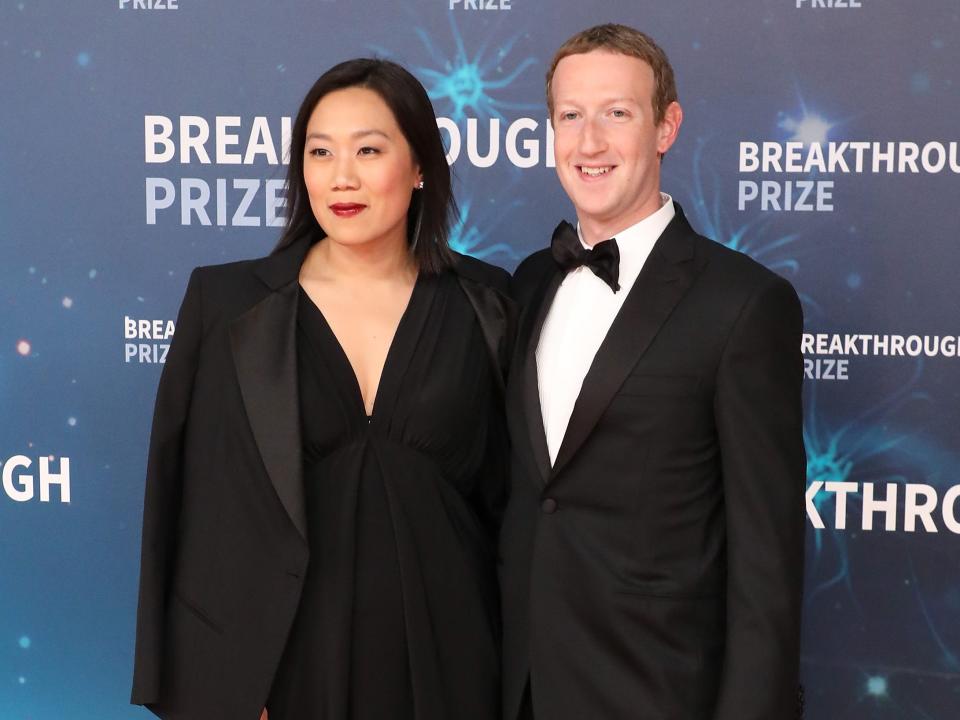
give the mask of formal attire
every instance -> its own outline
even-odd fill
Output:
[[[266,705],[272,720],[408,720],[493,719],[499,717],[499,618],[495,563],[495,534],[503,504],[507,460],[502,391],[513,321],[505,273],[469,258],[458,258],[454,270],[418,278],[389,348],[371,416],[367,416],[353,369],[326,320],[296,281],[308,244],[304,241],[264,260],[198,269],[191,278],[159,389],[148,470],[133,702],[145,704],[161,718],[255,720]]]
[[[525,259],[514,276],[513,295],[523,309],[508,390],[508,418],[512,443],[511,494],[501,533],[504,634],[504,720],[531,715],[542,720],[788,720],[796,715],[804,513],[805,459],[802,437],[800,338],[803,320],[797,295],[788,282],[744,256],[694,233],[678,205],[666,196],[660,210],[616,238],[621,258],[618,282],[605,282],[587,266],[564,273],[548,249]]]

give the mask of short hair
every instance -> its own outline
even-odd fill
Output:
[[[553,117],[554,108],[552,94],[552,81],[557,66],[562,59],[570,55],[583,54],[598,50],[635,57],[647,63],[652,68],[654,79],[653,107],[655,125],[663,120],[667,107],[678,98],[673,69],[665,53],[652,38],[640,31],[625,25],[609,23],[595,26],[579,32],[563,43],[554,56],[546,76],[546,98],[549,116]]]
[[[331,92],[354,87],[365,88],[374,91],[390,109],[420,168],[424,187],[413,192],[407,220],[407,238],[411,246],[415,240],[414,257],[420,271],[436,274],[453,265],[454,257],[449,245],[451,223],[457,212],[452,190],[451,175],[442,138],[436,122],[436,115],[425,89],[413,75],[399,64],[383,59],[359,58],[343,62],[324,72],[311,88],[301,104],[291,131],[287,185],[287,221],[274,252],[287,247],[306,235],[322,238],[325,234],[312,212],[303,173],[303,156],[306,144],[307,124],[318,103]]]

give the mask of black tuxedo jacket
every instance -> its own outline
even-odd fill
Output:
[[[501,533],[504,628],[504,719],[515,720],[528,680],[536,720],[792,720],[796,714],[804,527],[805,458],[802,435],[801,307],[791,284],[745,256],[694,233],[678,206],[676,215],[657,242],[588,371],[554,465],[550,466],[540,407],[535,354],[542,326],[562,276],[547,249],[524,260],[514,276],[514,295],[523,308],[508,390],[508,419],[513,447],[511,494]]]
[[[147,469],[132,701],[169,720],[257,720],[266,700],[297,608],[308,558],[301,453],[295,336],[299,270],[311,242],[302,240],[268,258],[194,270],[190,279],[158,390]],[[501,269],[460,256],[454,271],[475,309],[493,361],[503,370],[509,361],[513,303],[508,298],[508,276]]]

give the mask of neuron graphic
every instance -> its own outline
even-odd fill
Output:
[[[927,397],[914,389],[923,371],[919,362],[913,376],[894,394],[836,428],[827,427],[818,409],[816,387],[810,392],[805,405],[804,439],[807,456],[807,481],[840,482],[849,480],[879,483],[904,481],[904,477],[897,473],[873,474],[882,461],[884,467],[904,465],[904,460],[923,461],[923,457],[911,457],[910,442],[915,437],[905,433],[889,433],[887,422],[895,412],[909,402]],[[820,593],[836,585],[844,584],[856,603],[851,580],[846,531],[833,528],[828,524],[826,528],[814,530],[814,553],[811,572],[814,577],[826,575],[807,595],[806,602],[811,604]],[[858,492],[847,494],[847,513],[855,518],[863,496]],[[821,491],[813,501],[818,513],[835,496],[831,493]],[[829,549],[835,557],[832,569],[823,568],[828,561]]]
[[[468,117],[506,119],[501,111],[540,112],[543,106],[533,103],[515,103],[496,97],[496,91],[506,89],[526,70],[537,62],[534,57],[527,57],[517,63],[511,71],[503,67],[521,36],[515,35],[505,40],[497,33],[480,42],[477,51],[469,52],[452,13],[449,18],[453,48],[449,53],[440,48],[439,38],[418,25],[414,29],[429,57],[428,64],[414,65],[411,69],[424,83],[438,110],[459,125]],[[517,252],[506,242],[484,243],[522,203],[506,186],[511,186],[519,179],[515,171],[497,197],[479,201],[468,195],[460,201],[460,213],[451,230],[450,245],[454,250],[481,259],[518,260]],[[393,53],[383,48],[376,48],[378,53],[389,57]],[[495,38],[498,44],[495,52],[490,49],[490,38]]]
[[[486,260],[499,256],[515,262],[519,257],[514,248],[504,241],[488,245],[484,244],[488,235],[494,234],[498,226],[503,222],[509,211],[520,207],[523,203],[516,199],[504,203],[492,199],[488,200],[486,212],[473,212],[475,217],[471,220],[472,199],[468,198],[459,204],[459,217],[451,229],[449,244],[453,250],[482,260]]]
[[[940,493],[949,485],[949,475],[943,470],[957,466],[956,458],[923,438],[919,431],[901,432],[890,429],[896,412],[909,403],[929,401],[927,394],[914,390],[923,370],[919,361],[913,376],[893,395],[837,427],[829,427],[818,410],[816,392],[811,393],[806,404],[804,434],[807,453],[807,480],[829,482],[841,481],[872,482],[877,489],[886,483],[903,483],[918,476]],[[854,519],[863,515],[861,484],[856,491],[846,495],[848,526],[845,531],[833,527],[828,519],[835,509],[835,494],[821,490],[814,500],[814,505],[824,518],[826,527],[813,530],[813,553],[808,558],[812,583],[805,597],[805,604],[809,609],[831,588],[842,587],[856,608],[863,613],[854,588],[854,574],[851,569],[849,541],[859,532]],[[906,545],[906,562],[904,584],[909,587],[930,641],[937,651],[941,668],[950,673],[960,672],[960,656],[950,647],[941,627],[954,627],[956,618],[954,610],[949,622],[938,623]],[[863,698],[890,701],[886,677],[868,673],[864,670],[866,680]],[[928,668],[885,668],[886,673],[932,674]],[[916,539],[916,535],[900,537],[904,542]]]
[[[777,214],[766,212],[754,213],[742,222],[734,221],[726,210],[725,198],[721,190],[721,183],[717,173],[703,168],[703,155],[709,141],[700,136],[697,141],[693,157],[693,186],[690,193],[694,217],[700,229],[708,236],[735,250],[745,253],[776,272],[796,274],[800,267],[800,256],[815,249],[809,246],[801,247],[797,242],[801,236],[800,232],[779,233],[773,229]],[[788,134],[785,140],[806,144],[827,142],[829,134],[840,122],[831,122],[809,109],[798,89],[797,94],[800,111],[797,118],[781,111],[778,115],[777,127]],[[801,294],[801,299],[805,305],[821,312],[819,305],[808,294]],[[811,172],[807,178],[816,178],[816,172]]]
[[[451,107],[450,116],[455,122],[461,122],[469,111],[472,115],[504,119],[500,109],[531,111],[539,109],[537,104],[508,102],[494,97],[489,92],[506,88],[514,82],[522,72],[536,63],[535,57],[526,57],[512,71],[504,72],[501,66],[519,38],[519,34],[506,40],[492,56],[486,58],[487,44],[483,43],[471,59],[468,55],[462,38],[451,13],[450,20],[456,51],[454,58],[445,59],[433,44],[429,35],[421,28],[416,28],[416,33],[440,70],[421,66],[415,70],[428,80],[428,96],[435,101],[443,101]]]
[[[493,92],[507,88],[527,69],[537,63],[534,57],[525,57],[511,70],[504,70],[503,66],[521,35],[516,35],[501,42],[495,51],[491,53],[488,44],[489,40],[484,40],[471,57],[467,49],[452,12],[449,16],[454,48],[451,56],[441,50],[435,37],[419,26],[413,29],[430,58],[430,65],[416,65],[410,69],[424,82],[431,100],[440,104],[438,108],[458,124],[469,117],[505,119],[502,110],[535,111],[543,110],[540,104],[511,102],[495,97]],[[375,48],[382,54],[390,56],[390,51],[380,48]]]
[[[699,230],[709,237],[735,250],[745,253],[775,271],[787,271],[794,274],[799,270],[799,262],[793,254],[797,247],[791,245],[800,237],[800,232],[771,237],[767,231],[774,218],[770,215],[757,215],[739,225],[731,221],[725,209],[720,180],[716,172],[703,169],[702,156],[708,141],[698,137],[693,159],[693,187],[690,193],[694,216]]]
[[[801,142],[805,144],[816,143],[827,143],[829,132],[835,127],[836,123],[831,123],[818,114],[808,111],[801,97],[801,116],[797,119],[783,112],[779,113],[778,127],[792,134],[787,140]]]

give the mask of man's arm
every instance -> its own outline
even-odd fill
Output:
[[[806,461],[803,443],[801,389],[803,369],[800,345],[803,322],[799,299],[789,283],[776,275],[761,283],[742,309],[726,345],[718,371],[715,410],[720,445],[727,523],[727,623],[726,650],[715,720],[793,720],[797,711],[800,628],[805,523],[804,497]]]

